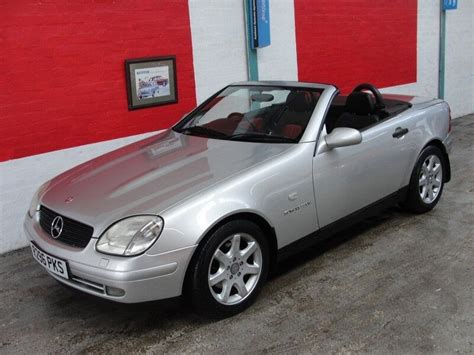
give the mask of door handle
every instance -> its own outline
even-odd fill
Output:
[[[392,135],[395,138],[400,138],[407,134],[410,131],[407,128],[397,127],[395,131]]]

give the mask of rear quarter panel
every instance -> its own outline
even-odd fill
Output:
[[[449,107],[446,102],[439,100],[433,100],[429,102],[422,102],[414,104],[410,109],[402,113],[398,119],[401,126],[409,129],[409,133],[405,137],[413,148],[414,153],[408,162],[408,166],[401,186],[405,186],[409,184],[412,171],[416,163],[418,156],[426,145],[435,140],[443,142],[448,135],[449,131]]]

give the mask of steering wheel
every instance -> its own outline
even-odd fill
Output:
[[[385,103],[382,95],[378,89],[373,85],[369,83],[362,83],[355,87],[352,92],[360,92],[365,90],[369,91],[374,95],[376,102],[376,108],[380,110],[385,108]]]

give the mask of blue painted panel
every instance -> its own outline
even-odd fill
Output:
[[[269,4],[269,0],[248,0],[248,5],[250,17],[251,39],[250,43],[253,49],[258,48],[269,46],[271,42],[270,37],[270,25]]]
[[[450,10],[457,9],[457,5],[458,1],[456,0],[443,0],[443,10]]]

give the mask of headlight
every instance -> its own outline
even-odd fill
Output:
[[[103,235],[99,239],[96,245],[97,251],[109,254],[128,256],[140,254],[146,250],[154,243],[161,233],[164,225],[163,219],[157,216],[148,216],[138,216],[127,218],[116,223],[109,227]]]
[[[29,217],[33,217],[36,212],[39,211],[40,203],[40,199],[43,194],[48,187],[50,183],[50,181],[46,182],[40,186],[33,196],[30,205],[28,212]]]

